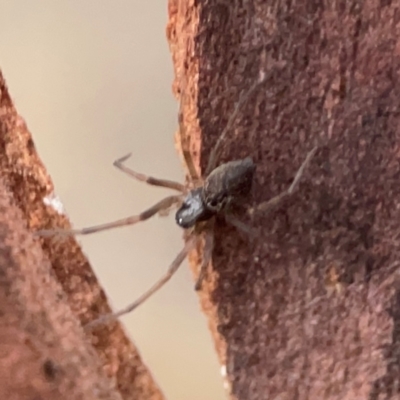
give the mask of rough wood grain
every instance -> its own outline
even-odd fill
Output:
[[[254,242],[244,238],[221,220],[217,225],[213,265],[201,296],[202,306],[208,317],[219,357],[227,372],[226,383],[233,398],[240,400],[291,399],[400,399],[400,313],[399,309],[400,207],[400,23],[399,3],[388,1],[269,1],[209,0],[189,1],[169,0],[170,20],[167,31],[176,71],[175,92],[185,92],[184,121],[186,135],[191,138],[191,150],[198,167],[204,170],[210,150],[224,126],[241,92],[250,86],[262,71],[269,78],[247,104],[225,143],[221,160],[226,161],[250,155],[257,161],[257,175],[254,187],[254,203],[270,198],[287,187],[308,151],[316,144],[321,145],[296,194],[273,215],[256,217],[252,224],[262,232]],[[198,256],[192,254],[192,268],[198,270]]]
[[[55,227],[70,227],[67,218],[49,205],[54,196],[52,184],[36,152],[33,140],[24,121],[14,108],[3,77],[0,73],[0,305],[0,399],[26,399],[136,399],[159,400],[163,397],[143,363],[136,349],[127,337],[119,323],[97,329],[89,335],[80,327],[100,314],[111,311],[106,298],[86,258],[73,238],[34,240],[31,232],[41,229]]]

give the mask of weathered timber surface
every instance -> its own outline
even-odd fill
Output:
[[[209,0],[189,1],[169,0],[170,20],[167,31],[176,71],[175,92],[185,93],[184,116],[185,135],[190,138],[193,157],[199,168],[204,170],[210,151],[240,95],[263,73],[267,79],[244,107],[223,146],[221,162],[251,155],[258,164],[252,204],[268,199],[286,188],[309,150],[317,143],[320,147],[294,196],[273,214],[245,220],[261,231],[255,241],[243,237],[221,219],[217,225],[212,267],[200,298],[209,321],[219,357],[227,372],[226,380],[233,398],[240,400],[273,399],[400,399],[400,238],[400,5],[390,1],[267,1]],[[192,254],[192,267],[198,269],[198,254]]]
[[[0,73],[0,292],[0,399],[18,400],[27,399],[127,399],[161,400],[163,397],[143,363],[136,349],[127,337],[119,323],[99,328],[88,334],[81,326],[111,309],[86,258],[73,238],[39,240],[32,235],[34,230],[55,227],[69,227],[69,221],[48,204],[54,195],[53,186],[36,152],[33,140],[24,121],[13,106],[4,78]]]

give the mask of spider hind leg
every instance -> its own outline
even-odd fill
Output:
[[[306,168],[315,154],[319,146],[315,146],[307,155],[307,156],[298,170],[294,178],[292,183],[289,188],[278,195],[267,201],[261,203],[255,207],[248,209],[248,213],[253,216],[255,212],[260,212],[264,214],[268,214],[273,211],[276,207],[280,205],[283,200],[293,194],[299,183],[303,175]]]

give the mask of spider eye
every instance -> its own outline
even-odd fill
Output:
[[[186,210],[190,208],[191,206],[192,205],[188,202],[186,201],[182,203],[181,208],[182,210]]]
[[[215,211],[219,211],[223,206],[223,199],[214,197],[215,198],[209,199],[206,203],[207,207],[211,210]]]
[[[214,199],[215,200],[211,200],[208,204],[211,208],[215,208],[217,207],[219,202],[218,201]]]

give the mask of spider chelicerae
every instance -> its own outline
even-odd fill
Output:
[[[189,151],[188,144],[184,142],[182,116],[182,100],[179,113],[179,125],[183,156],[187,165],[189,176],[188,182],[184,184],[173,181],[156,178],[139,173],[125,166],[124,162],[131,156],[129,154],[115,161],[114,166],[134,179],[152,185],[171,189],[179,193],[164,198],[140,214],[112,222],[82,229],[65,230],[61,229],[42,230],[37,232],[39,236],[66,235],[84,235],[124,226],[132,225],[148,219],[157,214],[164,214],[173,207],[178,207],[175,217],[177,224],[186,230],[185,239],[185,245],[172,262],[167,271],[156,283],[132,303],[119,311],[101,316],[85,326],[89,328],[108,322],[132,311],[138,307],[170,280],[188,254],[196,245],[198,240],[203,236],[204,240],[204,246],[199,274],[196,282],[195,289],[200,291],[211,257],[214,244],[213,227],[216,215],[224,215],[227,222],[249,235],[253,233],[247,225],[236,218],[230,211],[235,204],[243,202],[249,195],[256,167],[251,157],[228,162],[217,166],[218,152],[227,134],[232,127],[241,107],[249,98],[258,86],[265,81],[265,77],[255,82],[248,90],[241,95],[225,127],[216,142],[210,154],[205,174],[205,180],[198,176]],[[246,210],[251,215],[257,212],[265,213],[270,211],[286,197],[291,195],[297,186],[306,167],[317,149],[315,146],[309,153],[297,172],[289,188],[273,198]]]

